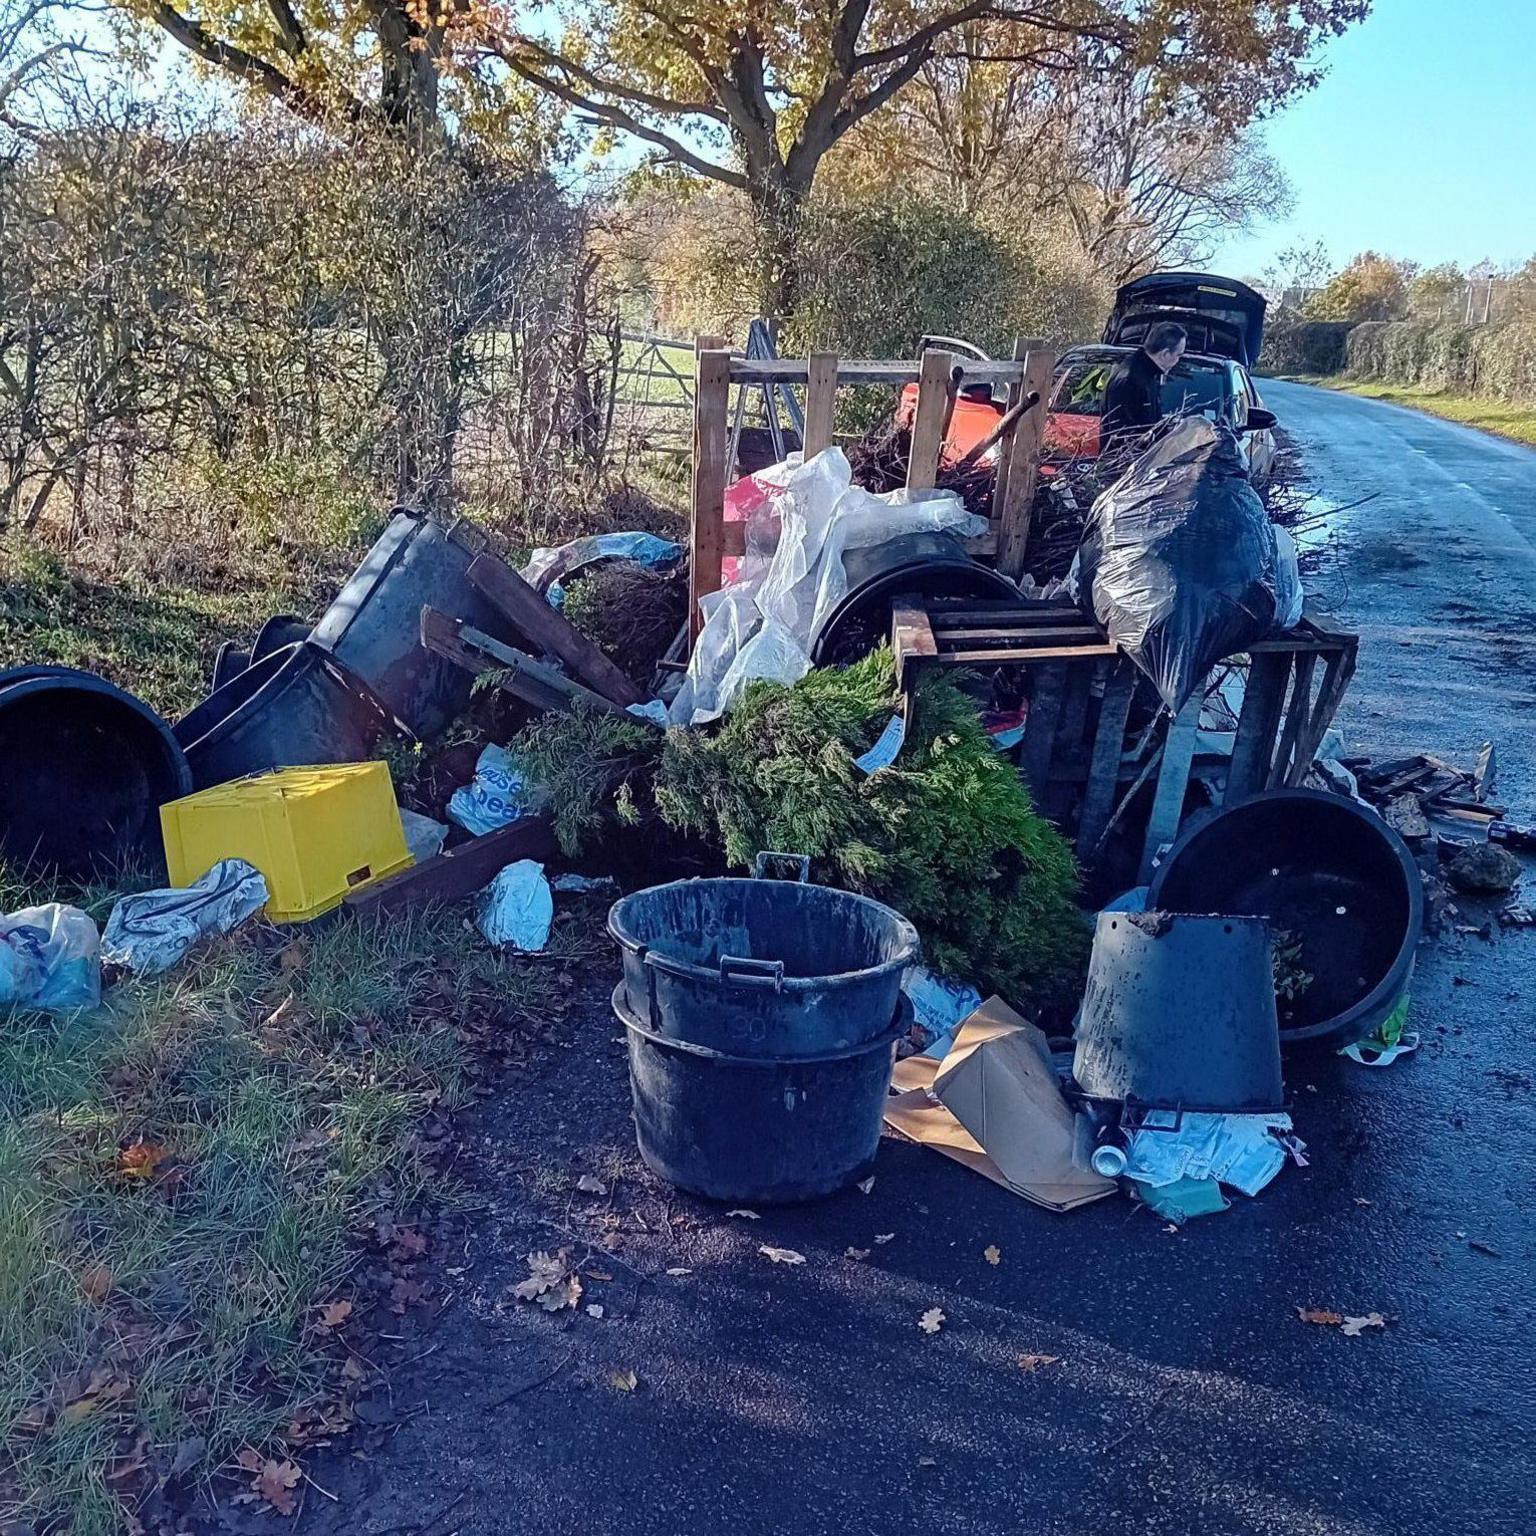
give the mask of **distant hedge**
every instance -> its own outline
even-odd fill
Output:
[[[1522,403],[1536,403],[1536,320],[1525,320],[1474,326],[1411,321],[1359,323],[1349,330],[1345,345],[1343,371],[1352,378],[1383,381]]]
[[[1275,319],[1267,326],[1258,369],[1261,374],[1279,375],[1294,374],[1332,375],[1344,371],[1346,340],[1351,329],[1350,322]]]

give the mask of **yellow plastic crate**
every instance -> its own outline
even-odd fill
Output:
[[[265,915],[274,922],[305,922],[337,906],[350,891],[411,864],[388,767],[383,761],[282,769],[220,785],[161,806],[161,823],[168,870],[173,885],[184,886],[203,875],[218,859],[241,858],[261,870],[270,891]]]

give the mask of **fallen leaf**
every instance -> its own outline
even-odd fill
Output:
[[[585,1309],[587,1315],[595,1319],[601,1319],[604,1315],[604,1307],[600,1304],[594,1303],[588,1305]]]
[[[917,1325],[920,1330],[931,1335],[939,1333],[946,1319],[946,1315],[940,1308],[932,1308],[922,1314],[918,1321]]]
[[[983,1256],[986,1262],[994,1267],[1000,1265],[1000,1249],[994,1244],[987,1247],[983,1252]]]
[[[670,1267],[665,1271],[666,1275],[673,1277],[682,1277],[690,1275],[694,1272],[691,1268],[683,1267]]]
[[[639,1381],[635,1372],[631,1370],[615,1370],[610,1377],[610,1385],[617,1390],[632,1393],[637,1389]]]
[[[804,1255],[794,1250],[766,1245],[761,1245],[759,1252],[773,1262],[791,1265],[803,1265],[806,1261]]]
[[[741,1208],[728,1210],[726,1214],[729,1217],[740,1218],[755,1221],[762,1219],[758,1213],[749,1209]]]
[[[1018,1365],[1023,1372],[1032,1372],[1059,1362],[1060,1357],[1043,1354],[1021,1354],[1018,1358]]]
[[[1358,1207],[1370,1207],[1373,1203],[1370,1199],[1359,1197],[1355,1197],[1353,1203]]]
[[[341,1327],[350,1316],[353,1310],[353,1302],[346,1300],[339,1300],[327,1304],[320,1308],[319,1324],[321,1328],[329,1330]]]
[[[577,1189],[582,1192],[602,1196],[608,1194],[608,1188],[600,1179],[590,1174],[584,1174],[577,1181]]]
[[[581,1282],[576,1275],[571,1274],[555,1285],[545,1290],[537,1299],[539,1306],[547,1312],[553,1313],[577,1306],[583,1293]]]
[[[877,1245],[884,1245],[895,1239],[896,1234],[894,1233],[878,1234],[874,1236],[874,1243]]]
[[[366,1374],[366,1369],[359,1359],[350,1356],[345,1362],[342,1368],[343,1377],[353,1382],[362,1380]]]
[[[932,1467],[938,1464],[936,1458],[929,1456],[923,1456],[918,1458],[917,1465],[924,1468]]]
[[[237,1464],[247,1471],[255,1473],[260,1471],[266,1459],[255,1448],[248,1446],[241,1449],[236,1456]]]
[[[845,1251],[845,1257],[852,1260],[861,1261],[866,1259],[870,1256],[871,1250],[852,1247],[848,1247]]]
[[[1301,1320],[1308,1323],[1326,1326],[1339,1326],[1344,1320],[1343,1315],[1337,1312],[1328,1310],[1297,1306],[1296,1311]]]
[[[167,1149],[160,1144],[140,1142],[121,1150],[118,1159],[118,1170],[125,1177],[143,1180],[150,1179],[159,1165],[167,1156]]]
[[[114,1277],[110,1268],[104,1264],[94,1263],[86,1266],[81,1272],[78,1283],[82,1293],[91,1303],[102,1304],[113,1289]]]
[[[1378,1312],[1372,1312],[1363,1316],[1345,1316],[1342,1320],[1341,1333],[1347,1337],[1359,1337],[1367,1329],[1383,1329],[1386,1325],[1386,1318]]]
[[[875,1176],[872,1175],[866,1179],[859,1181],[857,1186],[861,1192],[867,1194],[871,1193],[875,1183]]]
[[[580,1280],[569,1268],[569,1250],[563,1249],[553,1254],[543,1251],[531,1253],[524,1257],[531,1275],[512,1289],[517,1299],[536,1302],[542,1309],[552,1313],[578,1305],[582,1292]]]
[[[420,1232],[413,1228],[396,1228],[392,1247],[394,1256],[398,1258],[418,1258],[426,1252],[429,1242]]]
[[[290,1460],[279,1461],[267,1460],[253,1480],[252,1490],[281,1514],[291,1517],[296,1511],[295,1489],[301,1477],[300,1468]]]

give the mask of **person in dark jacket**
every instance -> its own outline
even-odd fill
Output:
[[[1160,322],[1150,327],[1140,348],[1115,366],[1106,382],[1104,408],[1100,422],[1101,440],[1107,440],[1112,434],[1142,431],[1154,425],[1162,418],[1161,389],[1163,380],[1184,354],[1188,333],[1175,322]]]

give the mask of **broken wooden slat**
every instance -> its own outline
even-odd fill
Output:
[[[1035,684],[1029,703],[1022,746],[1022,768],[1034,799],[1043,808],[1056,740],[1056,731],[1064,697],[1066,668],[1058,661],[1037,669]]]
[[[941,624],[929,614],[936,636],[947,645],[962,642],[982,642],[989,647],[1029,647],[1037,645],[1075,643],[1097,645],[1107,643],[1102,631],[1091,625],[1081,623],[1050,626],[1022,626],[1016,629],[993,625],[950,626]]]
[[[1107,642],[1035,647],[1014,644],[996,648],[972,648],[940,653],[937,659],[941,664],[957,666],[986,664],[990,665],[1038,663],[1096,659],[1120,654],[1117,647]]]
[[[906,485],[911,489],[929,489],[935,486],[949,398],[951,358],[950,353],[936,350],[924,353],[921,364],[917,402],[912,428]]]
[[[644,702],[643,694],[608,657],[503,561],[489,552],[477,555],[468,568],[469,581],[492,602],[535,650],[559,658],[573,677],[620,706]]]
[[[804,422],[803,455],[808,459],[831,445],[833,440],[838,361],[836,354],[812,353],[807,360],[806,404]]]
[[[1251,663],[1227,776],[1224,803],[1232,804],[1265,787],[1274,754],[1274,745],[1283,706],[1286,685],[1291,669],[1291,653],[1266,653],[1254,657]]]
[[[1297,740],[1294,756],[1284,781],[1289,788],[1300,785],[1308,772],[1354,673],[1356,657],[1355,647],[1350,646],[1326,657],[1324,675],[1315,703]]]
[[[1023,573],[1031,526],[1032,509],[1036,491],[1040,456],[1055,365],[1054,353],[1033,349],[1024,360],[1023,395],[1037,394],[1039,403],[1021,417],[1003,448],[1008,464],[1002,499],[995,513],[999,536],[998,569],[1014,579]]]
[[[1107,824],[1114,803],[1127,721],[1140,674],[1130,658],[1123,657],[1113,664],[1102,702],[1087,774],[1087,783],[1080,812],[1076,847],[1080,857],[1088,857],[1097,846]]]
[[[920,380],[923,363],[931,352],[916,360],[840,359],[837,368],[838,382],[843,385],[872,384],[899,386]],[[797,359],[751,359],[736,354],[731,360],[728,379],[732,383],[753,384],[766,383],[803,384],[807,382],[808,362]],[[980,360],[966,356],[964,360],[965,379],[970,384],[1010,385],[1022,378],[1022,363],[1010,360]]]
[[[1312,681],[1317,659],[1315,653],[1301,651],[1296,658],[1290,702],[1287,708],[1273,762],[1270,768],[1266,788],[1277,788],[1288,782],[1288,775],[1303,725],[1310,712],[1312,703]]]
[[[892,607],[892,647],[896,665],[898,685],[904,689],[910,685],[911,670],[915,665],[937,656],[937,645],[928,615],[921,606],[898,601]]]
[[[1159,851],[1175,839],[1182,816],[1196,744],[1202,697],[1198,692],[1187,701],[1168,728],[1138,875],[1138,884],[1148,883]]]
[[[387,914],[430,902],[455,901],[485,886],[506,865],[525,858],[546,860],[558,851],[550,820],[543,815],[525,817],[356,890],[344,898],[343,908],[358,914]]]
[[[692,496],[690,587],[690,627],[695,639],[702,624],[699,600],[721,587],[722,533],[724,522],[724,497],[729,471],[727,421],[731,354],[721,347],[705,348],[704,343],[718,338],[701,338],[696,363]]]

